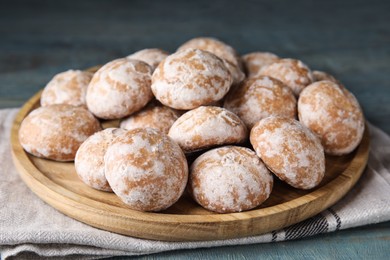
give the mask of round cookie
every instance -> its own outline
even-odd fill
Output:
[[[234,49],[234,48],[227,44],[215,38],[209,37],[198,37],[190,40],[182,44],[176,51],[181,51],[187,49],[198,49],[210,52],[224,60],[228,61],[232,64],[237,66],[241,69],[243,69],[242,64],[240,57]]]
[[[188,110],[220,100],[229,90],[232,83],[232,78],[222,60],[208,52],[196,49],[185,49],[185,50],[175,53],[167,57],[157,68],[154,72],[152,78],[152,90],[156,98],[165,105],[177,109]]]
[[[296,106],[297,102],[292,90],[280,81],[270,77],[264,76],[260,76],[255,78],[250,78],[246,80],[238,87],[229,92],[225,99],[224,106],[227,109],[231,111],[240,117],[246,125],[248,129],[252,129],[253,125],[262,119],[271,115],[283,116],[291,118],[296,118],[297,111]]]
[[[277,79],[281,81],[291,88],[296,96],[299,96],[300,93],[305,87],[313,82],[313,76],[311,70],[302,62],[298,60],[292,59],[279,59],[279,60],[269,65],[264,67],[261,72],[262,75],[269,76]]]
[[[122,58],[110,62],[103,66],[95,73],[88,87],[86,98],[88,109],[97,117],[105,119],[118,119],[129,115],[139,110],[147,104],[152,99],[153,95],[150,88],[151,82],[151,69],[149,65],[141,61]]]
[[[322,81],[324,80],[331,81],[337,84],[341,87],[344,87],[341,82],[334,77],[328,73],[321,71],[313,70],[315,71],[312,71],[314,81],[312,82]]]
[[[94,73],[90,72],[77,70],[69,70],[64,72],[63,72],[56,75],[51,79],[45,87],[41,95],[41,99],[40,100],[41,106],[46,106],[56,104],[67,104],[77,106],[86,106],[86,94],[88,85]]]
[[[91,136],[86,139],[81,145],[77,151],[74,164],[76,172],[79,177],[84,183],[93,188],[98,190],[107,191],[112,191],[110,186],[106,179],[104,169],[104,156],[108,147],[115,137],[126,132],[125,130],[117,128],[107,128],[107,129],[97,132]]]
[[[224,63],[226,67],[232,76],[233,80],[232,85],[237,85],[242,82],[245,78],[245,74],[238,66],[231,63],[229,61],[223,60]]]
[[[124,129],[131,130],[137,128],[143,128],[148,127],[153,128],[159,130],[165,134],[168,134],[169,130],[173,123],[177,120],[179,116],[178,112],[166,106],[160,105],[151,104],[144,108],[140,111],[122,120],[119,126]]]
[[[191,166],[191,172],[189,180],[189,191],[196,202],[206,209],[220,213],[239,212],[255,208],[264,202],[269,196],[272,190],[273,184],[273,178],[271,174],[255,153],[251,150],[247,148],[235,146],[226,146],[211,150],[203,154],[196,159]]]
[[[280,59],[278,56],[272,53],[268,52],[252,52],[242,56],[242,60],[248,77],[250,78],[252,77],[256,77],[261,75],[261,70],[268,65],[269,65],[275,62]]]
[[[180,145],[181,148],[187,153],[219,145],[241,143],[245,141],[248,134],[246,126],[238,116],[224,108],[212,106],[203,106],[187,112],[177,119],[169,130],[169,136]]]
[[[243,65],[240,57],[237,53],[232,47],[225,43],[217,39],[209,37],[197,37],[199,38],[194,38],[186,42],[179,47],[177,51],[180,51],[191,48],[192,49],[198,49],[210,52],[222,59],[231,74],[233,78],[233,84],[239,84],[245,77]]]
[[[144,62],[148,64],[152,69],[152,71],[154,71],[161,61],[165,59],[169,54],[169,53],[163,50],[156,48],[152,48],[148,49],[144,49],[136,52],[126,57],[126,58],[131,59],[139,60]]]
[[[77,151],[79,147],[88,137],[101,129],[99,121],[87,110],[80,106],[73,106],[65,104],[58,104],[38,108],[25,117],[21,124],[19,131],[19,140],[22,146],[27,152],[36,156],[58,161],[70,161],[74,160]]]
[[[185,156],[179,146],[167,136],[159,131],[151,128],[138,128],[127,132],[117,137],[108,148],[104,158],[105,162],[105,175],[112,189],[119,198],[132,209],[143,211],[159,211],[168,208],[178,200],[182,194],[186,186],[188,178],[188,166]]]
[[[326,153],[333,155],[341,155],[350,153],[356,148],[362,139],[365,127],[364,115],[360,106],[353,94],[343,87],[331,81],[319,81],[310,85],[303,91],[298,101],[298,112],[299,120],[319,136]]]
[[[315,187],[320,183],[324,176],[325,172],[325,157],[323,148],[318,137],[306,127],[299,122],[293,119],[281,117],[270,116],[258,122],[252,129],[250,133],[250,141],[254,148],[257,154],[271,171],[281,180],[296,188],[303,189],[310,189]]]
[[[331,75],[325,72],[321,71],[313,70],[315,71],[312,71],[313,78],[313,82],[321,81],[326,80],[331,81],[337,83],[335,78]]]

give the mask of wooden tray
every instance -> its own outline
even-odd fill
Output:
[[[367,163],[369,150],[369,136],[367,128],[360,146],[351,154],[340,157],[327,157],[325,178],[318,188],[307,191],[297,190],[275,179],[274,189],[269,199],[259,208],[245,212],[228,214],[216,214],[206,210],[199,206],[185,194],[178,202],[164,212],[156,213],[147,213],[130,210],[115,194],[95,190],[82,183],[76,175],[73,163],[62,163],[38,158],[25,153],[18,140],[18,133],[21,122],[28,113],[39,106],[40,91],[24,105],[16,117],[12,127],[11,142],[14,162],[22,178],[29,188],[43,200],[61,212],[77,220],[101,229],[135,237],[150,239],[171,241],[209,240],[233,238],[260,234],[279,229],[296,223],[315,215],[329,207],[339,200],[350,190],[360,177]]]

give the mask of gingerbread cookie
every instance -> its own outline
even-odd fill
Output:
[[[115,138],[119,135],[125,133],[125,130],[117,128],[107,128],[107,129],[97,132],[84,141],[79,148],[76,154],[74,165],[77,174],[82,181],[89,186],[95,189],[105,191],[113,191],[109,185],[105,176],[104,165],[104,156],[108,147]]]
[[[266,52],[252,52],[242,56],[242,58],[247,75],[249,78],[261,76],[261,72],[263,68],[275,62],[280,59],[278,56],[272,53]]]
[[[154,71],[161,61],[165,59],[169,54],[169,53],[163,50],[156,48],[153,48],[149,49],[144,49],[136,52],[126,57],[126,58],[131,59],[139,60],[144,62],[148,64],[152,69],[152,71]]]
[[[225,99],[224,106],[227,109],[238,115],[250,130],[253,126],[253,125],[262,119],[271,115],[285,116],[291,118],[296,118],[297,111],[296,104],[297,102],[292,90],[280,81],[270,77],[264,76],[260,76],[255,78],[250,78],[246,80],[238,87],[229,92]]]
[[[303,189],[310,189],[315,187],[320,183],[324,176],[325,172],[325,157],[323,148],[318,137],[306,127],[296,120],[290,118],[270,116],[257,123],[252,129],[250,135],[250,141],[254,148],[257,154],[271,171],[281,180],[296,188]]]
[[[185,49],[185,50],[175,53],[167,57],[158,67],[153,74],[152,79],[152,90],[156,98],[165,105],[177,109],[188,110],[220,100],[229,90],[232,83],[232,78],[222,60],[210,53],[205,51],[194,49]]]
[[[117,119],[125,117],[139,110],[147,104],[152,99],[153,95],[150,88],[151,82],[151,69],[149,65],[141,61],[123,58],[109,62],[98,70],[94,75],[88,87],[86,99],[88,108],[95,116],[104,119]]]
[[[160,131],[150,128],[138,128],[127,132],[117,137],[108,148],[104,158],[105,162],[105,175],[114,193],[120,197],[123,202],[133,209],[143,211],[159,211],[168,208],[178,200],[182,194],[186,186],[188,178],[188,166],[185,156],[179,146],[167,136]]]
[[[53,77],[45,87],[41,95],[41,101],[40,99],[41,106],[46,106],[56,104],[65,104],[77,106],[86,106],[86,95],[88,84],[90,83],[93,73],[85,71],[75,70],[69,70],[58,74]]]
[[[124,129],[131,130],[137,128],[144,128],[148,127],[157,129],[166,134],[168,134],[169,130],[172,125],[179,117],[179,113],[175,110],[163,105],[150,104],[146,107],[140,111],[122,120],[119,126]]]
[[[74,160],[77,151],[79,147],[88,137],[101,129],[99,121],[85,108],[78,106],[73,106],[65,104],[58,104],[38,108],[25,117],[19,129],[19,139],[21,144],[26,151],[38,157],[59,161],[70,161]]]
[[[269,76],[277,79],[281,81],[291,88],[296,96],[299,96],[300,92],[308,85],[312,83],[314,79],[311,70],[304,63],[298,60],[292,59],[279,59],[273,63],[263,68],[261,72],[262,75]]]
[[[273,178],[271,174],[265,166],[252,150],[243,147],[233,146],[226,146],[211,150],[203,154],[196,159],[191,166],[191,172],[189,182],[189,190],[192,196],[200,205],[209,210],[220,213],[237,212],[252,209],[260,205],[269,197],[272,190],[273,182]]]
[[[362,139],[365,127],[365,122],[362,110],[356,98],[345,88],[331,81],[318,81],[305,88],[298,101],[298,113],[300,121],[314,132],[320,137],[326,153],[334,155],[342,155],[352,152],[358,145]]]
[[[181,148],[187,153],[219,145],[241,143],[246,140],[248,134],[246,126],[239,117],[226,109],[212,106],[203,106],[187,112],[177,119],[169,131],[169,136],[180,145]]]

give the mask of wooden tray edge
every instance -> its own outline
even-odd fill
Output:
[[[324,209],[330,207],[347,193],[359,179],[367,163],[369,151],[369,135],[367,125],[363,140],[359,146],[355,156],[345,171],[338,177],[324,186],[300,198],[285,203],[270,207],[256,210],[238,213],[208,215],[209,219],[205,222],[204,215],[187,215],[159,214],[165,217],[157,223],[158,229],[156,225],[156,213],[150,213],[138,212],[100,203],[88,198],[81,198],[76,194],[65,189],[41,174],[35,167],[19,143],[18,132],[21,121],[31,110],[39,99],[41,92],[37,92],[21,109],[17,115],[13,124],[11,134],[12,153],[15,164],[23,180],[36,195],[61,212],[69,216],[92,226],[122,234],[143,238],[170,241],[201,240],[210,240],[231,238],[262,234],[294,224],[315,215],[321,211],[313,207],[313,203],[319,203],[319,196]],[[282,208],[288,208],[292,205],[297,209],[294,215],[283,214]],[[153,225],[154,232],[145,232],[145,228],[150,230]],[[191,236],[191,230],[196,230],[198,234]],[[345,189],[336,189],[341,185],[348,187]],[[128,213],[124,218],[124,212]],[[156,229],[162,232],[156,233]]]

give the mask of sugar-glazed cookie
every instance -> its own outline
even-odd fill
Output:
[[[365,127],[365,122],[362,110],[356,98],[345,88],[332,81],[319,81],[310,85],[302,92],[298,102],[298,110],[299,120],[319,136],[325,149],[326,153],[334,155],[342,155],[352,152],[358,145],[362,139]]]
[[[151,82],[151,69],[149,65],[141,61],[123,58],[109,62],[98,70],[94,75],[88,87],[86,99],[88,108],[95,116],[105,119],[117,119],[125,117],[139,110],[147,104],[152,99],[153,95],[150,88]]]
[[[269,65],[280,59],[278,56],[272,53],[266,52],[252,52],[242,56],[242,58],[247,75],[249,78],[254,77],[260,76],[261,74],[262,69],[268,65]]]
[[[269,197],[272,190],[273,182],[273,178],[271,174],[255,153],[251,150],[247,148],[235,146],[226,146],[211,150],[203,154],[196,159],[191,166],[191,172],[189,182],[189,190],[192,196],[200,205],[209,210],[220,213],[237,212],[251,209],[260,205]]]
[[[77,151],[79,147],[88,137],[101,129],[99,121],[86,109],[80,106],[75,106],[64,104],[58,104],[38,108],[25,117],[19,129],[19,139],[21,144],[26,151],[38,157],[50,159],[58,161],[70,161],[74,160]]]
[[[229,45],[215,38],[209,37],[197,37],[199,38],[194,38],[186,42],[179,47],[177,51],[182,51],[182,50],[191,48],[194,49],[198,49],[210,52],[222,59],[231,74],[233,78],[233,84],[235,85],[240,83],[245,77],[243,64],[240,57],[234,49]]]
[[[165,59],[169,54],[169,53],[163,50],[156,48],[152,48],[148,49],[143,49],[136,52],[126,57],[129,59],[134,59],[142,61],[146,63],[151,66],[152,70],[153,71],[154,71],[161,61]]]
[[[112,191],[110,186],[106,179],[104,169],[104,156],[108,147],[111,143],[118,135],[122,134],[127,130],[116,128],[107,128],[107,129],[97,132],[91,136],[82,143],[76,154],[75,161],[74,163],[76,172],[79,177],[84,183],[93,188],[99,190],[108,191]]]
[[[253,125],[262,119],[271,115],[285,116],[291,118],[296,118],[297,112],[296,104],[297,102],[292,90],[279,80],[266,76],[260,76],[258,77],[250,78],[246,80],[239,86],[230,91],[225,99],[224,106],[227,109],[238,115],[250,130],[253,126]]]
[[[319,139],[313,132],[298,121],[290,118],[270,116],[258,122],[252,129],[250,135],[250,141],[254,148],[257,154],[271,171],[281,180],[296,188],[303,189],[310,189],[315,187],[320,183],[324,176],[325,172],[325,157],[323,148]]]
[[[86,94],[88,85],[90,82],[93,75],[92,72],[76,70],[69,70],[58,74],[53,77],[45,87],[41,95],[41,101],[40,99],[41,106],[46,106],[56,104],[67,104],[77,106],[86,106]]]
[[[229,90],[232,83],[232,77],[221,59],[214,55],[208,52],[196,49],[186,49],[169,56],[162,62],[154,72],[152,78],[152,90],[156,98],[165,105],[177,109],[188,110],[220,100]]]
[[[177,144],[167,136],[160,131],[150,128],[137,128],[139,129],[129,130],[124,134],[117,137],[108,148],[104,158],[105,162],[105,175],[114,193],[120,197],[123,202],[133,209],[143,211],[159,211],[168,208],[178,200],[182,194],[186,186],[188,179],[188,167],[185,155]]]
[[[150,104],[144,108],[140,111],[122,120],[119,126],[124,129],[131,130],[137,128],[144,128],[148,127],[157,129],[166,134],[168,134],[170,128],[174,122],[178,119],[179,115],[177,111],[166,106],[154,104]]]
[[[300,92],[308,85],[312,83],[314,79],[311,71],[306,64],[299,60],[291,59],[280,59],[265,67],[261,70],[261,74],[272,77],[278,79],[284,83],[291,88],[296,96],[299,96]]]
[[[224,108],[212,106],[203,106],[187,112],[177,119],[169,131],[169,136],[180,145],[185,152],[191,152],[219,145],[241,143],[245,141],[248,134],[246,126],[238,116]]]

